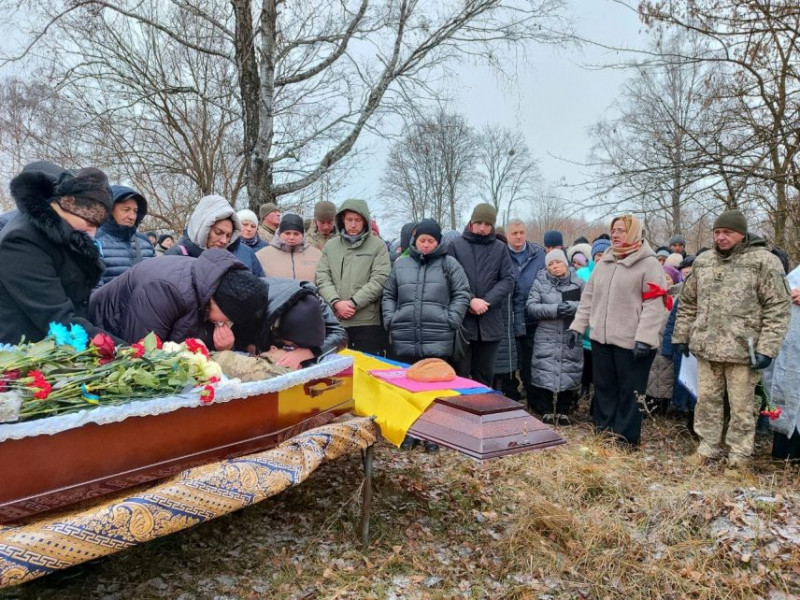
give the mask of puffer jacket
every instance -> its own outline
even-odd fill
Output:
[[[288,246],[277,235],[270,244],[256,253],[256,257],[262,268],[265,276],[307,281],[315,283],[316,279],[316,269],[321,256],[321,251],[307,242],[294,246]]]
[[[279,336],[275,330],[281,316],[301,298],[307,295],[313,295],[319,300],[320,308],[325,324],[325,337],[317,358],[330,354],[346,347],[348,342],[347,333],[328,304],[319,296],[316,286],[309,282],[283,278],[268,277],[261,278],[269,285],[269,300],[267,310],[267,325],[270,330],[269,339],[275,339]]]
[[[505,328],[501,309],[505,300],[513,291],[515,278],[507,245],[495,237],[494,233],[484,236],[475,235],[467,229],[460,237],[453,240],[448,247],[448,253],[460,263],[464,270],[470,284],[471,298],[481,298],[491,305],[489,310],[482,315],[467,314],[464,323],[467,333],[467,340],[498,341],[505,335]]]
[[[750,233],[727,257],[714,249],[699,255],[694,262],[692,272],[684,283],[680,298],[681,302],[671,342],[687,344],[694,355],[709,361],[748,364],[750,360],[748,338],[752,341],[754,351],[772,358],[776,356],[788,329],[791,312],[791,293],[780,260],[768,250],[764,241]]]
[[[533,283],[538,275],[545,267],[545,253],[544,248],[537,244],[530,242],[526,242],[526,255],[524,259],[518,262],[513,252],[509,248],[509,254],[512,259],[512,264],[517,275],[517,283],[514,294],[514,305],[515,317],[514,321],[515,335],[520,336],[525,335],[527,330],[534,331],[535,323],[526,316],[526,303]]]
[[[391,269],[388,251],[383,240],[372,234],[370,227],[370,213],[365,200],[350,199],[343,202],[336,216],[337,229],[339,233],[324,246],[317,268],[316,281],[320,295],[331,305],[340,300],[352,300],[356,306],[356,312],[354,316],[343,323],[345,328],[360,326],[381,326],[381,296]],[[343,213],[347,210],[355,212],[365,218],[365,229],[356,241],[350,241],[344,237]]]
[[[570,269],[567,276],[559,279],[546,271],[541,271],[533,283],[526,307],[529,315],[537,320],[538,324],[534,335],[533,358],[531,369],[531,381],[534,386],[555,392],[580,388],[583,368],[583,350],[581,346],[568,347],[567,322],[557,316],[557,305],[563,302],[563,293],[573,290],[584,290],[585,282]],[[568,303],[577,308],[578,302],[569,300]]]
[[[664,356],[660,353],[655,356],[650,371],[646,391],[646,395],[654,398],[665,399],[671,399],[673,396],[674,374],[674,367],[673,360]]]
[[[598,343],[612,345],[626,349],[633,349],[637,341],[654,348],[660,347],[662,327],[668,316],[663,297],[657,297],[643,300],[643,294],[650,291],[649,282],[664,290],[666,283],[665,273],[646,240],[640,248],[619,261],[615,258],[610,247],[595,267],[582,295],[578,311],[570,328],[582,334],[587,326],[591,327],[590,338]]]
[[[100,285],[104,285],[130,268],[143,260],[156,257],[155,250],[147,237],[137,230],[142,220],[147,214],[147,203],[144,197],[132,188],[120,185],[115,185],[111,187],[113,204],[131,198],[136,201],[138,208],[136,220],[132,227],[118,225],[111,214],[103,225],[98,228],[96,238],[102,250],[103,258],[106,268],[101,277]]]
[[[201,338],[209,348],[213,348],[213,326],[205,321],[205,309],[220,283],[221,278],[230,270],[247,268],[228,252],[221,249],[212,249],[202,253],[197,259],[169,256],[135,266],[92,294],[89,307],[92,322],[128,342],[136,342],[153,330],[164,341],[181,342],[190,337]],[[234,335],[239,339],[239,333],[234,325]]]
[[[423,255],[415,248],[411,248],[409,256],[398,258],[386,284],[382,304],[384,325],[390,333],[392,347],[396,355],[407,357],[432,357],[447,358],[452,355],[455,333],[463,321],[470,299],[469,284],[462,268],[456,260],[446,254],[446,249],[441,245],[428,255]]]

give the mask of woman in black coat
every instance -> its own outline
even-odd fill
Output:
[[[29,165],[10,182],[10,190],[20,212],[0,231],[0,343],[18,344],[23,337],[27,341],[38,342],[46,336],[50,322],[82,325],[91,337],[100,331],[87,318],[90,293],[105,269],[92,236],[108,216],[111,208],[111,198],[107,179],[104,173],[96,169],[85,169],[74,175],[49,163],[37,162]]]

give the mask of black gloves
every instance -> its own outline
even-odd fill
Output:
[[[772,358],[765,355],[759,353],[755,353],[755,361],[752,366],[753,369],[759,370],[767,368],[772,362]]]
[[[641,342],[636,342],[634,347],[632,351],[634,360],[638,361],[648,356],[652,349],[649,345]]]
[[[557,317],[562,318],[574,316],[575,315],[577,308],[565,302],[557,304]]]
[[[582,334],[576,331],[570,329],[566,331],[567,339],[567,347],[570,349],[574,349],[577,344],[582,343]]]
[[[688,357],[690,353],[688,344],[678,343],[672,343],[673,355],[682,354]]]

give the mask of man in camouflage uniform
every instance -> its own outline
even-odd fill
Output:
[[[275,203],[270,202],[260,206],[259,211],[259,217],[261,221],[257,231],[261,240],[268,244],[270,243],[275,235],[281,220],[281,211]]]
[[[312,222],[306,233],[306,239],[308,243],[321,250],[327,242],[337,234],[335,226],[336,208],[332,202],[322,200],[316,203],[314,209],[314,217]]]
[[[730,210],[721,214],[714,223],[714,248],[696,257],[691,274],[683,285],[672,341],[675,352],[694,353],[698,363],[698,400],[695,412],[694,428],[701,440],[694,461],[698,463],[721,457],[723,441],[729,446],[728,464],[732,467],[745,466],[753,452],[755,431],[754,392],[759,370],[766,368],[777,354],[788,328],[791,308],[791,294],[780,262],[767,248],[763,240],[747,232],[747,221],[739,210]],[[723,440],[724,402],[725,390],[730,404],[730,419],[726,436]]]

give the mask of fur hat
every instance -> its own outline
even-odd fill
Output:
[[[490,224],[494,227],[496,220],[496,210],[493,205],[486,203],[480,203],[473,210],[470,219],[470,223],[481,222],[485,222]]]
[[[336,214],[336,208],[335,204],[329,201],[320,201],[315,204],[313,217],[315,220],[328,221],[334,221]]]
[[[563,240],[563,236],[561,232],[556,230],[551,230],[544,233],[543,244],[546,247],[563,247],[564,243]]]
[[[257,226],[259,223],[258,217],[256,215],[252,210],[247,209],[243,209],[236,213],[241,223],[248,222],[252,223]]]
[[[545,259],[545,264],[547,268],[553,262],[557,260],[563,262],[566,266],[570,266],[569,265],[567,258],[563,250],[556,248],[547,253]]]
[[[262,222],[264,218],[269,214],[276,211],[280,211],[279,207],[274,203],[270,202],[264,204],[259,207],[259,217]]]
[[[734,209],[723,212],[715,221],[713,225],[713,229],[724,228],[746,235],[747,233],[747,221],[743,213],[738,210]]]

